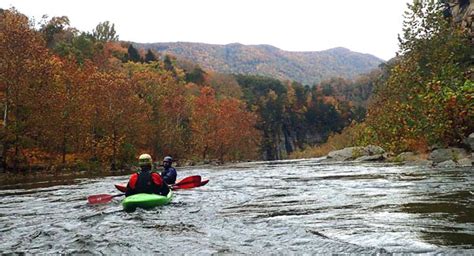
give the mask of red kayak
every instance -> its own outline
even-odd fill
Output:
[[[209,181],[209,179],[203,180],[200,179],[202,178],[198,175],[194,176],[190,176],[183,179],[179,181],[175,184],[171,186],[172,190],[186,189],[203,186],[207,184]],[[125,193],[126,189],[127,184],[115,184],[115,187],[120,191]]]

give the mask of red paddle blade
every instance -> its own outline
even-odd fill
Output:
[[[193,176],[189,176],[179,181],[174,184],[175,186],[179,185],[177,186],[188,184],[196,184],[201,182],[201,176],[199,175],[195,175]]]
[[[115,186],[118,190],[122,192],[126,192],[127,188],[127,184],[115,184]]]
[[[188,183],[177,185],[175,185],[171,188],[174,190],[184,189],[188,189],[202,186],[206,185],[209,181],[209,179],[205,179],[207,180],[203,180],[199,183]]]
[[[179,181],[175,184],[173,185],[173,189],[185,189],[197,187],[201,185],[201,176],[197,175],[195,176],[190,176],[183,179]]]
[[[94,195],[87,197],[89,204],[97,204],[110,202],[112,200],[113,196],[108,194],[97,194],[99,195]]]
[[[198,183],[188,183],[177,185],[173,185],[172,189],[174,190],[181,189],[186,189],[198,187],[200,186],[200,182]]]

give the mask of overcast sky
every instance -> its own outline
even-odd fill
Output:
[[[218,44],[238,43],[247,44],[268,44],[289,51],[319,51],[337,47],[344,47],[354,51],[371,54],[386,60],[394,57],[398,47],[397,35],[402,32],[403,13],[409,0],[201,0],[93,0],[0,0],[0,8],[6,9],[13,6],[22,13],[39,21],[44,14],[50,17],[59,16],[68,16],[72,26],[82,31],[92,31],[99,22],[108,21],[114,23],[119,39],[143,43],[160,42],[175,42],[179,41]]]

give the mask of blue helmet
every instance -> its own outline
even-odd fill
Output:
[[[169,163],[173,162],[173,158],[170,156],[166,156],[165,158],[164,156],[163,162],[171,162]]]

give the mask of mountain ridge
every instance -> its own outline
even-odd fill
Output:
[[[211,70],[222,73],[233,73],[263,75],[274,77],[279,79],[297,81],[304,84],[311,85],[332,77],[342,77],[348,79],[352,79],[363,73],[367,73],[379,66],[384,60],[369,54],[355,52],[343,47],[337,47],[322,51],[286,51],[271,45],[266,44],[252,45],[246,45],[239,43],[232,43],[223,45],[219,44],[194,43],[190,42],[163,42],[161,43],[134,43],[135,47],[147,49],[152,49],[162,54],[169,54],[175,56],[179,59],[183,59],[197,63],[204,69]]]

